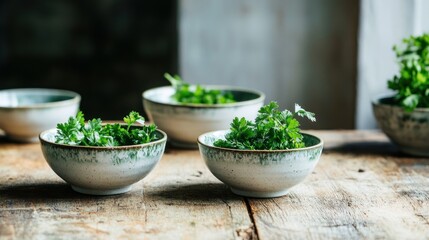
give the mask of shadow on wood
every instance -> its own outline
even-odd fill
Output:
[[[361,141],[357,142],[353,142],[347,143],[332,147],[328,147],[323,150],[323,154],[337,153],[355,155],[373,155],[375,160],[377,156],[385,158],[394,162],[400,166],[412,166],[416,167],[429,165],[429,161],[422,162],[421,160],[426,158],[420,156],[416,156],[401,152],[394,144],[390,142],[368,141]]]
[[[167,186],[160,191],[152,193],[146,190],[146,193],[158,198],[165,199],[172,199],[182,201],[205,202],[213,202],[214,199],[229,200],[238,200],[243,198],[239,196],[234,194],[230,191],[229,187],[221,183],[208,183],[206,184],[202,183],[197,184],[182,185],[172,186]]]
[[[94,196],[86,195],[75,192],[71,188],[67,183],[63,183],[59,182],[55,183],[49,182],[51,183],[40,182],[42,183],[35,183],[23,184],[7,186],[0,188],[0,195],[3,197],[7,197],[8,199],[25,200],[31,199],[33,201],[46,201],[59,200],[63,201],[68,199],[72,201],[78,199],[87,199],[94,198]]]
[[[324,152],[335,152],[351,154],[371,154],[387,156],[393,156],[397,157],[403,155],[397,148],[395,145],[389,142],[369,141],[361,141],[355,142],[347,143],[332,147],[328,147],[324,149]]]

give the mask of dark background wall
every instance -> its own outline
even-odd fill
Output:
[[[78,0],[37,0],[33,1],[17,0],[2,0],[0,4],[0,89],[30,87],[56,88],[76,91],[82,95],[81,108],[87,118],[99,117],[103,119],[120,119],[133,109],[143,114],[141,94],[145,89],[168,84],[163,78],[163,72],[177,72],[177,1],[101,0],[96,1]]]
[[[180,73],[185,80],[192,83],[234,85],[259,89],[267,94],[266,102],[276,100],[282,108],[292,109],[295,102],[309,110],[315,112],[318,118],[317,123],[303,122],[303,128],[332,129],[354,127],[359,7],[359,0],[325,0],[321,1],[307,0],[165,0],[161,1],[123,0],[0,0],[0,89],[27,87],[42,87],[74,90],[82,95],[81,108],[88,118],[120,119],[133,109],[145,115],[140,94],[146,89],[169,84],[163,77],[164,72]]]

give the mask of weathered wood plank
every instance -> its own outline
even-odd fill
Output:
[[[292,189],[288,196],[272,199],[244,199],[232,194],[229,189],[210,174],[196,150],[168,150],[158,166],[146,179],[136,184],[131,192],[123,195],[100,197],[89,196],[76,193],[52,172],[44,160],[38,144],[12,144],[0,141],[0,239],[133,239],[137,238],[154,239],[237,239],[241,238],[284,239],[429,239],[429,158],[415,158],[403,155],[379,132],[349,131],[314,131],[313,134],[321,136],[326,146],[320,162],[312,175],[303,183]]]
[[[134,186],[132,191],[123,195],[100,197],[89,196],[76,193],[53,173],[44,160],[38,144],[18,145],[0,143],[0,239],[43,239],[47,238],[62,239],[134,239],[138,238],[153,239],[235,239],[255,236],[244,199],[234,195],[208,172],[197,151],[169,150],[154,171],[145,179]]]
[[[324,138],[327,146],[317,167],[312,175],[307,178],[305,182],[293,188],[288,196],[274,199],[250,199],[251,210],[255,220],[258,234],[261,239],[429,239],[429,159],[419,158],[414,158],[400,154],[392,144],[380,133],[368,132],[342,131],[341,134],[328,132],[312,132]]]
[[[231,193],[228,188],[213,177],[208,171],[200,157],[199,152],[194,150],[191,151],[179,150],[167,153],[163,161],[164,164],[158,167],[164,170],[155,172],[150,177],[145,185],[146,194],[145,202],[148,206],[147,216],[148,228],[161,232],[156,236],[162,239],[233,239],[239,237],[246,229],[252,229],[251,235],[253,233],[253,226],[247,211],[244,199]],[[165,229],[170,229],[170,231],[165,231]]]

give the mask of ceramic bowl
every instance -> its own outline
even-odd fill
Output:
[[[167,136],[163,131],[157,129],[158,140],[144,144],[126,146],[104,147],[74,146],[55,143],[56,128],[41,132],[40,137],[42,151],[45,158],[49,165],[55,173],[65,181],[70,184],[73,190],[81,193],[95,195],[108,195],[124,193],[130,190],[132,185],[145,177],[158,163],[164,152]]]
[[[204,88],[230,91],[238,101],[234,103],[209,105],[205,104],[181,104],[171,98],[175,92],[174,88],[168,86],[151,89],[143,92],[143,104],[149,119],[166,132],[172,145],[188,148],[198,148],[197,140],[198,136],[206,132],[228,128],[234,117],[244,117],[247,119],[254,119],[258,111],[263,105],[265,95],[260,91],[228,86],[203,86]]]
[[[47,89],[29,88],[27,89],[16,89],[0,90],[0,127],[10,139],[23,142],[33,142],[38,140],[38,135],[43,131],[55,127],[58,122],[65,122],[71,116],[75,116],[79,107],[81,98],[79,94],[71,91],[52,89]]]
[[[372,101],[373,111],[376,119],[380,128],[399,149],[400,150],[405,153],[418,156],[429,156],[429,108],[417,108],[411,112],[407,112],[401,107],[393,104],[393,97],[379,97]]]
[[[323,141],[315,136],[307,134],[303,134],[305,143],[307,147],[303,148],[286,150],[241,150],[216,147],[213,144],[216,139],[223,139],[228,131],[224,130],[202,134],[198,139],[198,142],[201,155],[212,174],[224,183],[230,187],[233,193],[247,197],[266,198],[277,197],[285,195],[291,188],[304,180],[313,170],[318,162],[322,152],[323,145]]]

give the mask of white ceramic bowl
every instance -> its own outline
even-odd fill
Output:
[[[26,88],[28,89],[16,89],[0,90],[0,127],[10,139],[23,142],[32,142],[38,140],[38,135],[43,131],[55,127],[58,122],[65,122],[71,116],[75,116],[79,107],[81,98],[79,94],[71,91],[52,89]]]
[[[198,138],[198,142],[201,155],[212,174],[231,188],[232,192],[236,194],[248,197],[266,198],[283,196],[288,192],[290,188],[303,181],[313,170],[318,162],[322,152],[323,144],[322,140],[312,135],[304,134],[304,140],[307,147],[303,148],[286,150],[241,150],[216,147],[213,144],[216,139],[223,139],[228,130],[205,133]]]
[[[158,140],[144,144],[125,146],[104,147],[74,146],[55,143],[56,128],[41,132],[40,137],[41,147],[45,158],[49,165],[55,173],[65,181],[70,184],[75,191],[86,194],[99,195],[107,195],[124,193],[130,190],[132,185],[145,177],[156,165],[163,155],[167,138],[166,134],[162,130],[157,130]]]
[[[238,101],[234,103],[209,105],[205,104],[181,104],[171,98],[175,92],[174,88],[168,86],[151,89],[143,92],[143,104],[149,119],[166,132],[171,143],[176,146],[183,147],[198,148],[197,141],[198,136],[206,132],[228,128],[234,117],[244,117],[247,119],[255,119],[258,111],[263,105],[265,95],[260,91],[228,86],[202,86],[205,88],[231,91],[234,96]]]
[[[372,101],[373,111],[376,119],[380,128],[401,151],[412,155],[429,157],[429,108],[417,108],[411,112],[407,112],[401,107],[393,104],[393,97],[381,97],[377,98]]]

